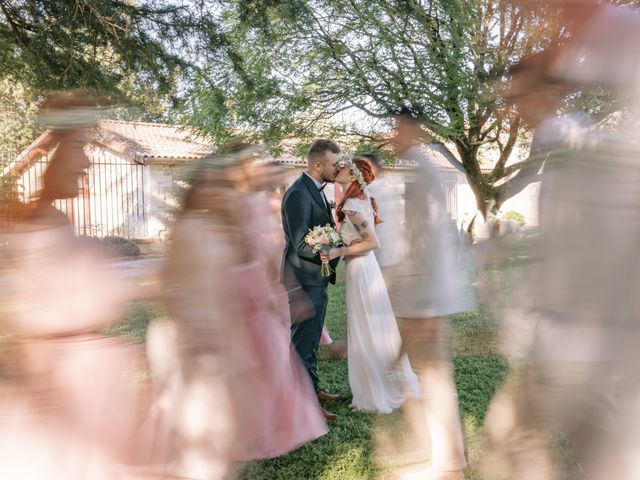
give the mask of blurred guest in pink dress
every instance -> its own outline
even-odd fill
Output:
[[[122,340],[95,333],[101,329],[120,320],[127,298],[120,286],[101,263],[101,254],[87,247],[75,237],[66,217],[51,205],[55,200],[72,198],[77,195],[79,179],[91,164],[82,149],[89,141],[88,130],[95,121],[95,109],[90,98],[77,95],[53,96],[42,107],[41,114],[57,147],[42,178],[43,187],[37,201],[11,209],[2,225],[2,264],[6,287],[0,294],[0,317],[3,340],[1,364],[3,376],[0,385],[0,477],[10,479],[61,479],[68,480],[133,478],[131,464],[145,461],[146,450],[144,442],[138,442],[137,432],[142,416],[142,386],[137,379],[144,369],[142,352]]]
[[[279,253],[277,227],[267,198],[260,193],[273,183],[273,167],[254,162],[261,157],[254,148],[242,148],[235,151],[206,158],[198,165],[173,232],[173,240],[166,271],[167,303],[175,325],[180,380],[173,396],[171,424],[181,455],[176,474],[197,478],[224,478],[230,474],[234,462],[279,456],[323,435],[327,431],[316,397],[290,340],[287,298],[278,281]],[[187,428],[190,423],[198,428]]]

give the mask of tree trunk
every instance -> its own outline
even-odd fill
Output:
[[[477,208],[486,220],[490,210],[494,210],[494,206],[497,201],[497,189],[492,185],[487,183],[485,176],[482,174],[477,156],[478,154],[477,148],[466,148],[458,146],[458,151],[465,169],[466,176],[469,184],[475,196]]]

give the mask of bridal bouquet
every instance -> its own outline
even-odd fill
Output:
[[[342,246],[343,242],[340,233],[333,227],[329,223],[324,226],[317,226],[310,230],[305,237],[305,241],[312,249],[316,253],[328,253],[331,248]],[[321,276],[326,277],[330,276],[333,272],[328,262],[324,261],[323,260],[321,268]]]

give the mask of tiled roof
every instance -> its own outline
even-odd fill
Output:
[[[187,128],[175,125],[155,123],[121,121],[116,120],[101,120],[95,133],[93,141],[118,154],[133,161],[144,163],[166,160],[180,160],[187,161],[199,159],[213,152],[213,145]],[[422,146],[426,154],[437,167],[444,170],[458,170],[447,159],[443,152],[442,144],[435,143]],[[28,158],[36,154],[42,154],[48,148],[47,143],[48,132],[44,132],[41,136],[22,152],[16,164],[28,163]],[[306,166],[306,159],[288,153],[284,153],[276,158],[270,158],[281,164],[293,166]],[[412,168],[416,166],[411,162],[400,159],[392,168]]]
[[[47,130],[38,137],[25,149],[18,154],[14,160],[8,163],[0,173],[0,177],[5,175],[15,168],[18,172],[22,172],[24,168],[29,166],[31,161],[39,156],[47,155],[48,152],[51,147],[50,142],[50,132]]]
[[[440,169],[449,170],[458,170],[446,157],[442,152],[444,145],[436,143],[432,143],[430,144],[425,144],[421,145],[421,149],[433,165]],[[394,166],[401,168],[416,168],[417,164],[415,162],[409,161],[399,158]]]
[[[155,160],[168,159],[191,160],[201,158],[213,152],[213,145],[186,128],[173,125],[139,122],[133,122],[110,120],[101,120],[96,133],[95,141],[116,152],[144,163]]]
[[[431,163],[441,170],[458,171],[464,173],[464,170],[460,161],[452,152],[451,146],[448,146],[438,142],[435,142],[421,145],[421,148]],[[400,159],[399,158],[394,167],[403,168],[414,168],[417,166],[415,162]],[[480,167],[481,172],[486,173],[491,172],[492,168],[483,164]],[[449,154],[457,161],[456,165],[452,164],[447,158]]]
[[[445,170],[458,170],[447,159],[443,153],[439,144],[428,144],[422,146],[427,156],[437,168]],[[284,154],[274,160],[285,165],[306,166],[306,160],[296,156],[288,154]],[[394,165],[390,168],[416,168],[417,166],[414,162],[401,159],[398,159]]]

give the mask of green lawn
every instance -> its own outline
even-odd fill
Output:
[[[350,398],[346,360],[322,359],[319,363],[319,374],[324,387],[330,391],[343,394],[348,398],[343,402],[330,405],[331,410],[338,414],[338,420],[330,423],[329,434],[281,458],[250,463],[243,468],[240,474],[241,480],[313,480],[394,479],[392,471],[429,461],[427,449],[419,449],[413,441],[401,412],[380,416],[351,412],[348,406]],[[474,467],[482,454],[482,436],[486,412],[492,397],[508,372],[507,362],[496,353],[495,344],[496,323],[494,310],[482,306],[478,311],[452,316],[453,343],[455,374],[470,466],[466,473],[468,480],[480,480]],[[344,333],[346,317],[343,269],[339,268],[337,285],[330,287],[330,299],[326,321],[334,341],[339,341]],[[158,309],[144,302],[136,302],[131,308],[127,322],[111,331],[142,341],[148,319],[158,314]],[[529,241],[526,237],[508,258],[490,273],[497,276],[499,283],[506,287],[509,283],[513,263],[525,256]]]

